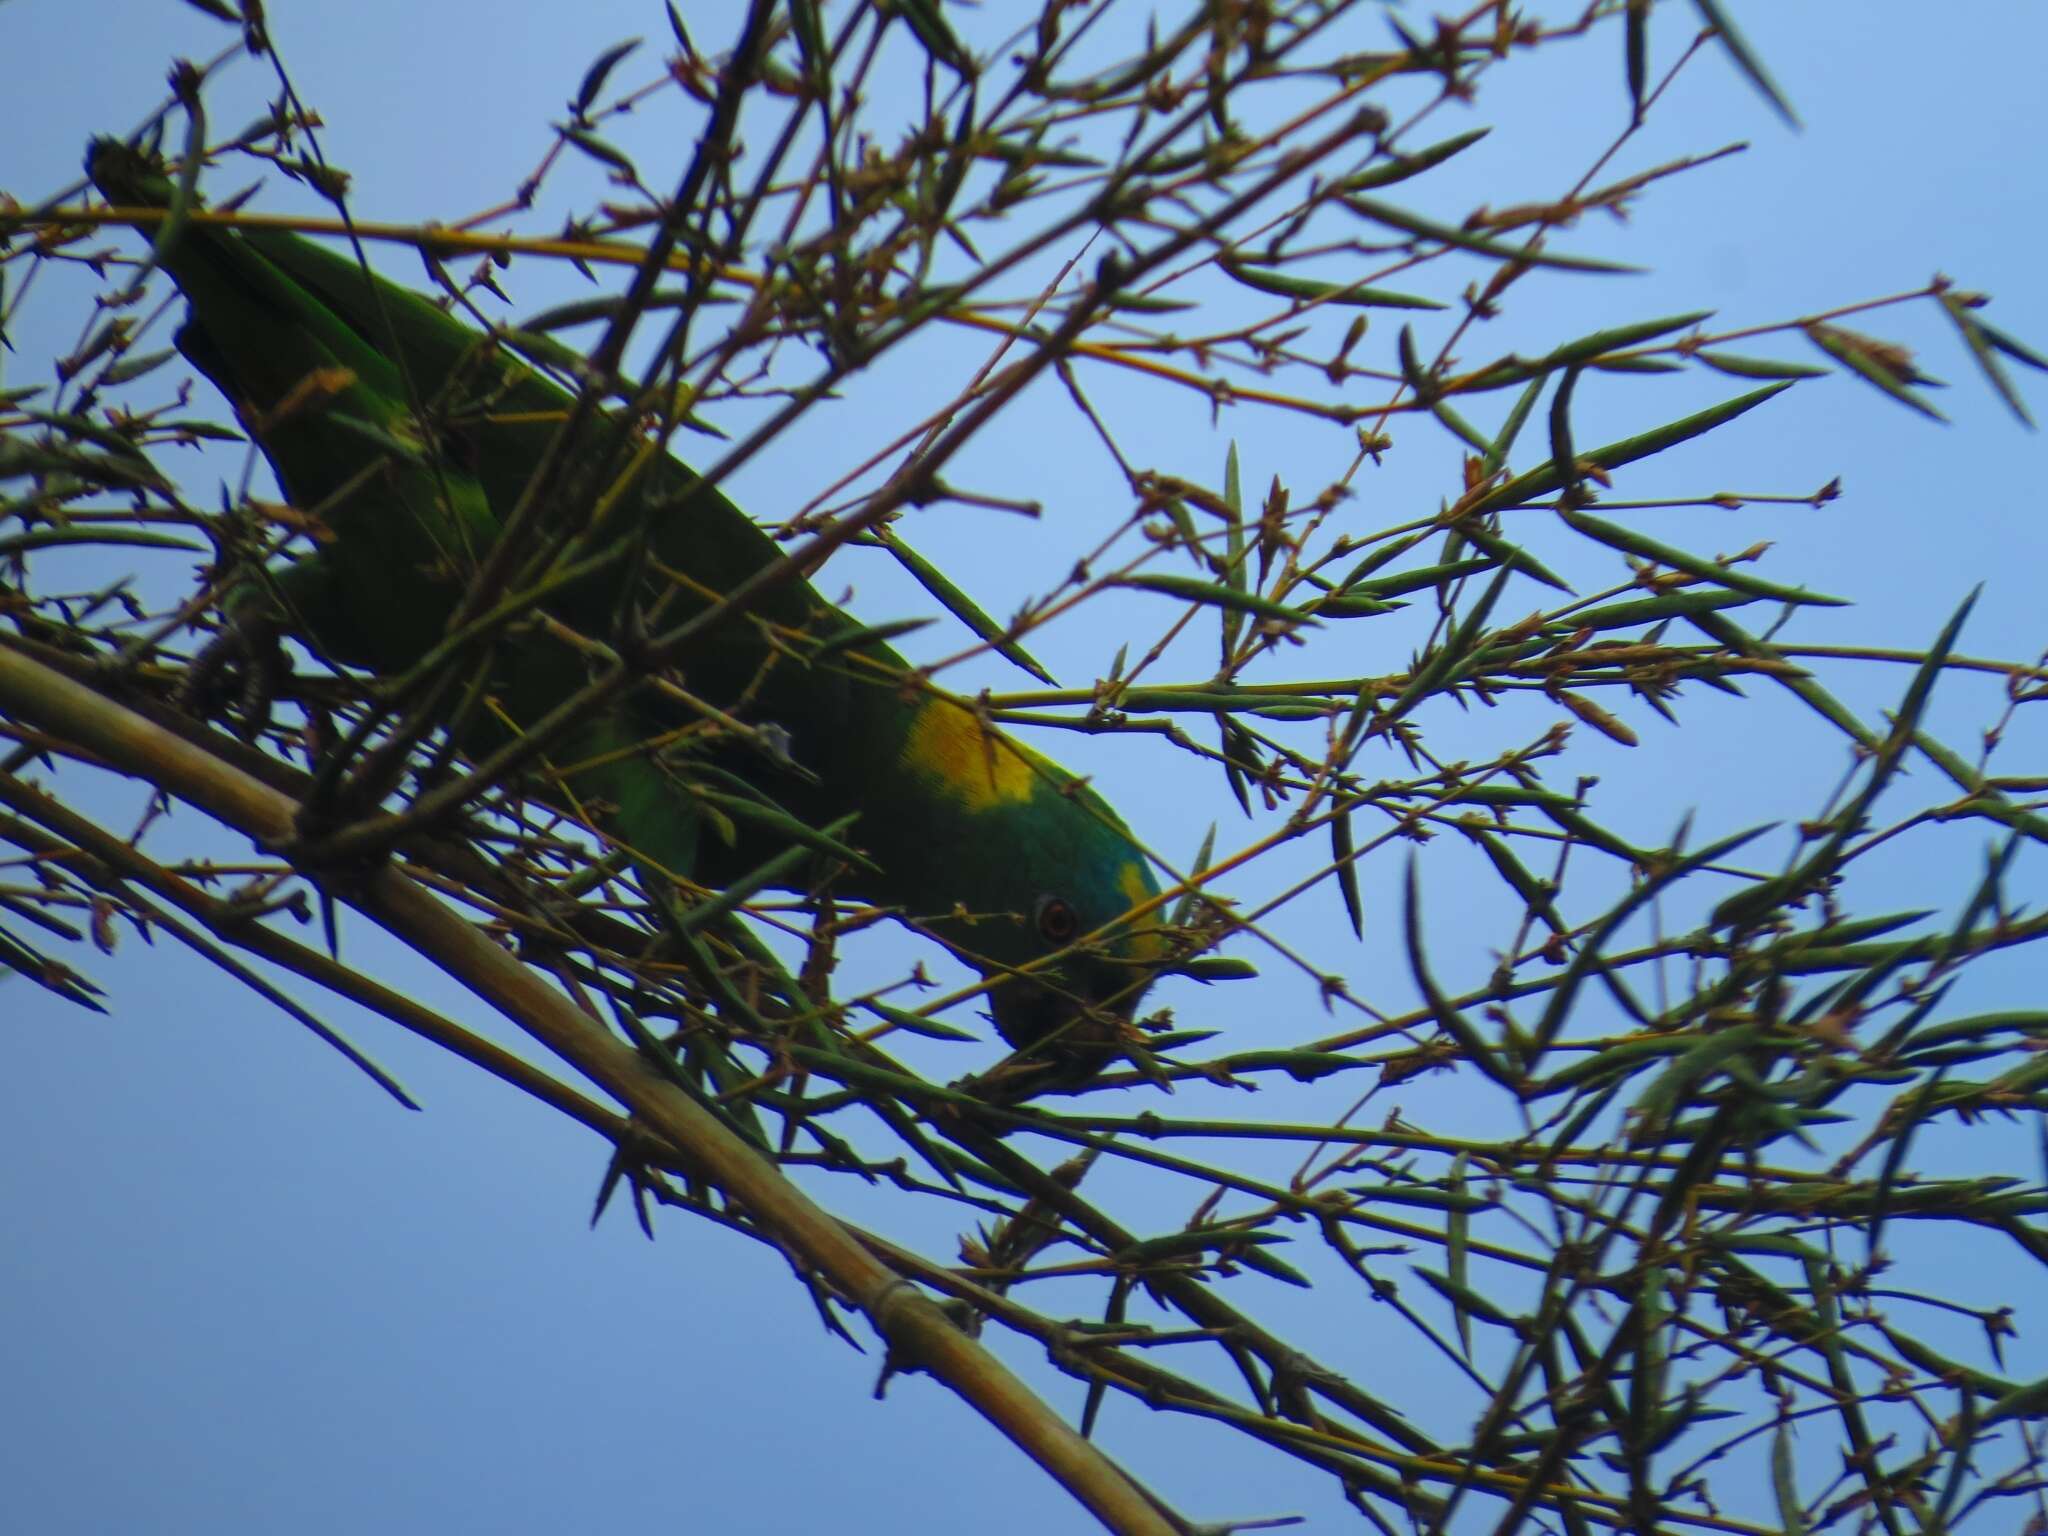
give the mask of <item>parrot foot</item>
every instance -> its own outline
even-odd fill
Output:
[[[281,642],[284,627],[273,614],[256,612],[230,617],[194,658],[175,696],[176,705],[202,720],[228,716],[238,737],[252,742],[269,726],[274,704],[291,669]]]
[[[988,1105],[1000,1109],[1020,1106],[1041,1095],[1081,1089],[1102,1072],[1112,1058],[1099,1051],[1080,1056],[1018,1055],[988,1071],[961,1079],[952,1086]]]

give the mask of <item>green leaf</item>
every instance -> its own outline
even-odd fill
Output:
[[[622,293],[576,301],[553,307],[519,323],[514,329],[528,335],[542,334],[579,325],[611,321],[628,305],[628,297]],[[637,303],[635,313],[679,307],[687,297],[686,290],[672,288],[654,290]]]
[[[1565,618],[1558,627],[1570,633],[1582,629],[1596,631],[1635,627],[1722,608],[1742,606],[1760,599],[1750,593],[1693,590],[1671,592],[1655,597],[1619,602],[1585,610]]]
[[[1888,731],[1878,742],[1870,761],[1871,770],[1857,794],[1829,818],[1827,835],[1799,866],[1781,875],[1760,882],[1720,902],[1709,919],[1713,927],[1748,927],[1770,915],[1775,909],[1799,899],[1837,872],[1842,851],[1851,836],[1862,830],[1869,808],[1899,771],[1937,681],[1981,590],[1980,586],[1964,599],[1916,670]]]
[[[1340,619],[1359,617],[1377,616],[1401,610],[1406,604],[1384,601],[1365,594],[1333,593],[1314,602],[1305,610],[1319,618]]]
[[[1790,380],[1770,385],[1645,433],[1595,449],[1578,457],[1608,471],[1653,455],[1722,426],[1793,386]],[[1478,514],[1520,504],[1559,489],[1560,482],[1554,462],[1550,462],[1514,478],[1483,497],[1468,513]]]
[[[816,854],[812,847],[799,843],[773,856],[713,896],[676,914],[670,927],[673,935],[679,938],[694,936],[697,930],[731,915],[761,890],[778,885]],[[859,819],[855,812],[814,831],[816,836],[835,840]]]
[[[959,42],[942,16],[936,0],[894,0],[890,8],[905,20],[927,53],[965,79],[972,80],[976,74],[975,62]]]
[[[1254,964],[1239,957],[1203,956],[1165,967],[1161,973],[1187,976],[1206,984],[1222,981],[1230,981],[1256,978],[1260,973]]]
[[[1587,365],[1597,372],[1638,375],[1684,372],[1684,364],[1666,358],[1638,355],[1619,355],[1594,359]]]
[[[891,621],[876,625],[858,625],[823,636],[809,655],[814,662],[848,649],[859,649],[874,645],[885,645],[900,637],[928,627],[937,621],[927,618]]]
[[[1039,662],[934,565],[919,554],[892,529],[878,529],[878,540],[898,561],[940,604],[1001,656],[1048,686],[1056,686],[1056,680]]]
[[[1808,1529],[1797,1492],[1794,1455],[1789,1423],[1780,1419],[1774,1430],[1771,1455],[1771,1479],[1779,1516],[1785,1536],[1806,1536]]]
[[[1141,313],[1177,313],[1199,308],[1195,301],[1180,301],[1128,291],[1118,290],[1105,295],[1102,302],[1114,310]]]
[[[1996,1400],[1982,1416],[1982,1425],[1989,1426],[2013,1418],[2036,1420],[2048,1414],[2048,1378],[2044,1378],[2020,1387]]]
[[[1458,1317],[1461,1336],[1466,1334],[1465,1318],[1469,1316],[1499,1327],[1515,1328],[1517,1318],[1477,1291],[1457,1283],[1444,1273],[1419,1265],[1413,1265],[1412,1270],[1450,1303]]]
[[[1628,0],[1625,15],[1625,74],[1633,121],[1640,122],[1644,105],[1647,80],[1647,28],[1650,0]]]
[[[1539,375],[1530,381],[1511,409],[1500,430],[1485,451],[1482,469],[1489,476],[1497,474],[1503,466],[1543,387],[1545,376]]]
[[[637,185],[639,180],[634,164],[625,153],[595,134],[581,128],[570,127],[560,130],[565,138],[588,156],[612,168]]]
[[[1617,353],[1675,330],[1685,329],[1712,315],[1713,311],[1701,311],[1603,330],[1564,344],[1539,359],[1527,359],[1511,356],[1477,370],[1458,385],[1457,393],[1490,390],[1541,378],[1558,369],[1589,364],[1609,353]],[[1615,371],[1680,371],[1682,364],[1651,358],[1607,357],[1600,365]]]
[[[1760,60],[1728,17],[1719,0],[1694,0],[1695,5],[1710,26],[1714,28],[1727,52],[1741,71],[1791,127],[1799,127],[1799,122],[1789,103],[1764,68]]]
[[[1609,547],[1680,570],[1721,587],[1790,603],[1843,607],[1849,600],[1789,587],[1749,575],[1738,568],[1678,549],[1619,525],[1584,513],[1560,509],[1559,515],[1571,528]]]
[[[688,791],[700,804],[700,808],[712,811],[726,818],[747,821],[788,842],[801,845],[854,867],[875,871],[880,868],[870,859],[838,838],[817,830],[783,810],[758,798],[722,792],[700,784],[687,784]]]
[[[1598,273],[1639,273],[1642,268],[1593,258],[1562,255],[1541,250],[1530,250],[1426,219],[1379,200],[1347,195],[1339,200],[1362,217],[1418,238],[1434,241],[1492,259],[1524,265]]]
[[[1458,527],[1467,540],[1485,552],[1491,562],[1502,569],[1514,571],[1569,595],[1576,595],[1573,588],[1521,548],[1502,538],[1480,519],[1469,518],[1461,521]]]
[[[1459,1295],[1469,1293],[1469,1210],[1460,1204],[1446,1212],[1446,1249],[1449,1281]],[[1447,1191],[1461,1199],[1467,1195],[1466,1169],[1470,1158],[1469,1151],[1461,1149],[1451,1163],[1446,1177]],[[1455,1319],[1463,1348],[1469,1360],[1471,1345],[1468,1308],[1454,1298]]]
[[[1619,351],[1676,331],[1688,329],[1711,317],[1715,311],[1707,310],[1686,313],[1602,330],[1556,348],[1544,361],[1552,369],[1590,360],[1604,353]]]
[[[1831,370],[1813,365],[1754,358],[1724,352],[1700,350],[1692,354],[1696,359],[1719,372],[1738,377],[1794,380],[1827,376]]]
[[[1467,828],[1467,835],[1477,842],[1501,877],[1524,904],[1529,913],[1539,918],[1556,933],[1565,934],[1570,930],[1554,907],[1552,884],[1529,871],[1515,855],[1506,840],[1483,828]]]
[[[1803,327],[1803,332],[1815,346],[1885,394],[1936,421],[1945,423],[1947,419],[1941,412],[1909,388],[1900,368],[1880,352],[1872,339],[1838,327],[1814,324]],[[1937,381],[1920,379],[1924,384]]]
[[[1419,880],[1416,861],[1411,855],[1406,868],[1404,890],[1404,937],[1411,973],[1427,1003],[1434,1021],[1454,1040],[1466,1058],[1484,1075],[1511,1092],[1519,1091],[1517,1077],[1502,1063],[1493,1049],[1437,985],[1427,963],[1420,922]]]
[[[2034,351],[2007,334],[1982,321],[1977,321],[1977,326],[1987,340],[1996,350],[2033,369],[2040,371],[2048,371],[2048,358]]]
[[[1482,127],[1458,135],[1413,153],[1395,154],[1387,161],[1371,166],[1341,182],[1341,191],[1362,192],[1403,181],[1428,170],[1462,152],[1488,135],[1492,129]]]
[[[605,50],[588,68],[580,84],[572,109],[576,117],[581,120],[602,90],[606,80],[615,66],[640,46],[642,39],[635,37]]]
[[[1363,938],[1363,915],[1349,811],[1338,811],[1330,820],[1333,860],[1338,884],[1346,912],[1356,937]]]
[[[1639,1129],[1651,1132],[1661,1129],[1668,1116],[1691,1099],[1693,1086],[1731,1068],[1742,1054],[1761,1043],[1768,1028],[1762,1021],[1731,1026],[1697,1041],[1681,1052],[1636,1099],[1633,1110],[1640,1123]]]
[[[163,349],[120,359],[110,365],[98,378],[99,386],[109,388],[126,383],[145,375],[177,356],[175,349]]]
[[[974,1042],[979,1038],[975,1033],[918,1013],[896,1008],[873,999],[860,999],[857,1005],[897,1028],[922,1037],[951,1042]]]
[[[1362,286],[1294,277],[1272,269],[1252,266],[1227,256],[1220,258],[1220,264],[1228,274],[1243,284],[1259,291],[1306,301],[1319,301],[1340,306],[1421,310],[1441,310],[1449,307],[1442,302],[1418,296]]]
[[[1996,392],[2019,421],[2030,428],[2035,424],[1998,358],[1998,349],[1993,346],[1969,311],[1969,306],[1952,292],[1945,291],[1938,296],[1942,309],[1957,329],[1981,371]]]
[[[44,955],[33,946],[15,937],[4,928],[0,928],[0,977],[11,971],[90,1011],[105,1014],[109,1011],[96,999],[103,991],[98,985],[59,962]]]
[[[1343,591],[1344,596],[1367,596],[1381,600],[1424,589],[1433,589],[1466,577],[1492,569],[1497,562],[1492,558],[1466,558],[1415,569],[1376,580],[1348,584]]]
[[[820,102],[829,99],[831,58],[829,44],[823,20],[815,0],[788,0],[787,8],[808,83]]]
[[[90,546],[120,546],[171,549],[195,553],[203,553],[210,547],[201,543],[147,530],[72,525],[38,527],[0,538],[0,558],[9,558],[32,549],[67,545]]]
[[[1242,593],[1246,587],[1243,503],[1237,443],[1233,439],[1227,448],[1222,501],[1226,514],[1226,553],[1220,572],[1224,582],[1232,591]],[[1239,640],[1242,626],[1240,610],[1230,609],[1223,615],[1221,633],[1223,659],[1226,665]]]
[[[1171,574],[1135,573],[1117,578],[1112,584],[1161,594],[1189,601],[1297,624],[1314,625],[1317,621],[1301,611],[1257,593]]]

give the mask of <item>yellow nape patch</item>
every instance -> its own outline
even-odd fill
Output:
[[[1028,801],[1033,794],[1038,774],[1021,749],[980,722],[973,713],[947,699],[933,697],[920,706],[903,748],[903,765],[936,781],[967,809],[978,811],[1002,804]]]
[[[1155,909],[1139,920],[1133,929],[1129,931],[1122,947],[1127,958],[1147,962],[1161,962],[1169,957],[1170,947],[1161,926],[1165,921],[1163,910]],[[1157,892],[1147,879],[1144,864],[1134,859],[1123,862],[1118,872],[1117,882],[1119,891],[1134,908],[1152,899]]]

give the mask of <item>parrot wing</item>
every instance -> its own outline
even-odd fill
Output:
[[[1124,921],[1158,894],[1147,858],[1116,813],[1084,783],[926,683],[885,643],[823,644],[859,627],[803,581],[788,582],[686,657],[680,679],[654,679],[552,746],[544,775],[558,800],[629,853],[651,890],[720,887],[772,870],[775,883],[801,888],[815,863],[789,857],[791,827],[832,828],[866,854],[848,861],[833,890],[889,906],[992,978],[992,1012],[1004,1037],[1020,1049],[1055,1040],[1099,1063],[1165,952],[1157,918]],[[223,391],[295,505],[328,530],[311,554],[269,569],[230,606],[260,605],[333,660],[382,673],[405,672],[443,640],[469,578],[520,501],[574,401],[566,390],[436,304],[296,235],[191,222],[157,260],[191,305],[179,349]],[[493,636],[452,719],[458,745],[478,753],[530,725],[589,679],[589,659],[632,605],[658,603],[664,627],[688,618],[778,558],[782,549],[720,493],[667,453],[628,453],[634,467],[581,499],[603,508],[584,529],[555,529],[544,621]],[[102,141],[87,168],[111,201],[163,206],[170,184],[134,152]]]

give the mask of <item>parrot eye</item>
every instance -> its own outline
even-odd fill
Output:
[[[1079,921],[1072,907],[1060,897],[1045,894],[1038,899],[1035,920],[1040,935],[1049,942],[1063,944],[1072,940],[1078,933]]]

